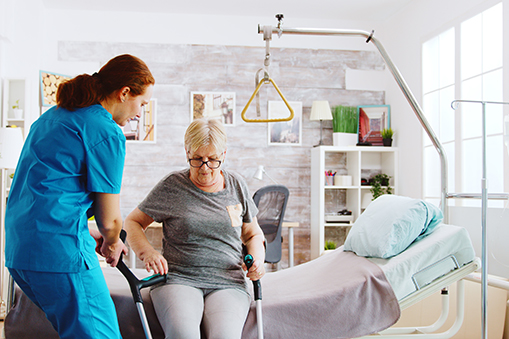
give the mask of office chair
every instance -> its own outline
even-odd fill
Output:
[[[273,264],[280,262],[282,255],[282,226],[286,207],[289,196],[289,191],[287,187],[282,185],[270,185],[261,188],[254,193],[253,199],[259,211],[257,215],[258,222],[265,235],[266,241],[266,253],[265,262]]]

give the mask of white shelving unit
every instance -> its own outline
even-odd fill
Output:
[[[336,213],[340,210],[339,203],[339,196],[345,191],[346,199],[344,208],[352,212],[353,222],[359,217],[365,207],[361,205],[364,196],[368,194],[371,201],[371,186],[361,185],[361,178],[369,179],[370,174],[384,173],[390,176],[390,185],[393,189],[393,193],[397,195],[398,163],[398,150],[394,147],[383,147],[367,146],[349,147],[319,146],[313,148],[311,152],[311,260],[319,257],[324,250],[324,243],[325,227],[350,227],[352,224],[325,222],[325,214]],[[346,186],[326,185],[325,171],[337,171],[337,175],[348,175],[352,177],[352,186]]]
[[[23,129],[24,138],[26,135],[25,120],[28,108],[27,100],[29,96],[27,82],[25,79],[5,79],[3,85],[3,99],[1,127],[5,127],[9,125],[15,125]],[[19,107],[23,110],[22,117],[15,117],[13,114],[12,106],[16,104],[18,100]]]

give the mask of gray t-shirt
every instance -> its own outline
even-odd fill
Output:
[[[247,186],[242,177],[235,173],[222,170],[225,181],[225,189],[212,193],[202,191],[191,182],[188,169],[181,171],[171,173],[158,183],[138,207],[142,211],[158,222],[163,223],[163,255],[169,264],[169,283],[177,283],[205,289],[236,288],[246,289],[246,281],[242,267],[242,242],[240,238],[243,222],[250,223],[257,214],[258,210],[251,197]]]

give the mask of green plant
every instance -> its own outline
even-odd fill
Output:
[[[13,109],[19,109],[20,108],[19,105],[19,100],[20,99],[16,100],[15,105],[12,106]]]
[[[14,175],[14,173],[12,173],[8,176],[12,179],[13,179]]]
[[[374,200],[380,196],[384,194],[392,194],[392,189],[389,184],[390,183],[390,179],[391,177],[386,174],[378,174],[376,175],[370,179],[370,183],[371,187],[370,190],[372,194],[373,198],[372,200]]]
[[[336,132],[349,133],[357,133],[358,129],[358,118],[357,107],[343,106],[336,106],[332,108],[333,124],[333,132],[338,133]]]
[[[381,133],[382,134],[382,138],[385,139],[392,139],[394,133],[392,129],[390,128],[386,129],[383,129]]]
[[[337,246],[335,242],[331,241],[326,241],[325,244],[324,249],[327,250],[332,250],[336,249],[336,245]]]

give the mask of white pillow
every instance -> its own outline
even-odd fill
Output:
[[[373,201],[359,217],[348,234],[343,250],[355,252],[358,256],[382,258],[389,258],[402,252],[413,242],[432,232],[436,226],[442,222],[443,214],[439,208],[422,200],[394,195],[383,195]]]

